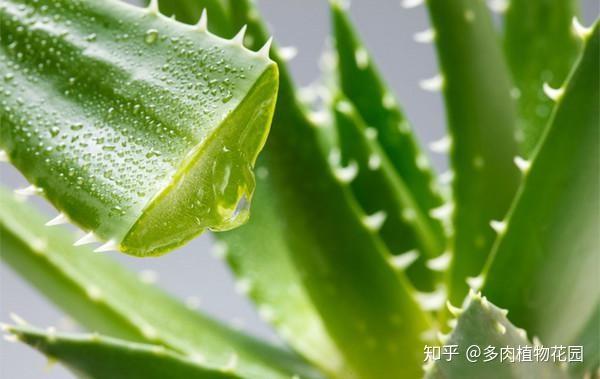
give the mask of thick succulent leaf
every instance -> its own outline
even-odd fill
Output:
[[[275,250],[268,254],[284,254],[288,253],[301,281],[296,284],[304,288],[315,308],[329,336],[334,340],[343,359],[344,368],[351,371],[350,376],[337,371],[337,377],[364,378],[392,376],[418,376],[421,372],[419,357],[422,345],[419,337],[429,326],[427,315],[417,305],[404,278],[398,277],[386,259],[387,252],[383,243],[361,220],[362,216],[347,184],[351,171],[340,169],[333,171],[319,145],[317,131],[298,104],[292,84],[283,66],[282,69],[278,103],[271,135],[259,163],[268,173],[258,189],[270,195],[262,197],[265,203],[254,203],[255,214],[265,207],[271,208],[281,224],[283,239],[288,247],[287,251]],[[265,42],[266,34],[257,17],[257,11],[246,1],[236,1],[232,9],[238,25],[248,23],[248,32],[255,43]],[[264,226],[251,219],[245,233],[256,233],[256,237],[271,238],[271,232]],[[320,357],[319,366],[328,367],[328,357]],[[248,252],[263,245],[247,246]],[[273,56],[278,58],[280,54],[275,50]],[[262,272],[266,278],[270,272]],[[279,304],[271,304],[275,310]]]
[[[546,343],[568,344],[573,342],[593,316],[599,324],[597,308],[600,297],[600,284],[598,276],[598,231],[600,227],[600,196],[599,127],[600,121],[599,72],[600,40],[597,22],[586,38],[584,53],[563,88],[564,92],[559,98],[548,128],[525,176],[523,184],[506,222],[506,231],[499,236],[485,271],[483,291],[494,303],[511,310],[511,320],[526,329]]]
[[[430,211],[442,205],[442,200],[435,187],[427,157],[417,146],[409,123],[396,101],[394,96],[384,83],[367,51],[360,41],[340,1],[331,1],[331,8],[333,23],[333,30],[337,55],[336,71],[339,75],[339,84],[342,91],[352,102],[365,122],[376,133],[374,138],[379,144],[382,152],[395,170],[396,174],[406,187],[404,199],[401,204],[405,211],[406,221],[415,231],[414,237],[404,238],[407,249],[418,248],[427,257],[434,257],[442,253],[446,247],[444,232],[440,221],[432,217]],[[357,200],[366,208],[371,207],[372,195],[379,188],[373,187],[368,193],[356,192]]]
[[[448,274],[448,289],[451,302],[461,302],[467,291],[466,277],[476,277],[480,273],[495,237],[494,231],[490,226],[490,220],[501,220],[505,215],[519,183],[519,173],[512,160],[518,151],[514,136],[515,112],[510,93],[509,78],[488,10],[483,0],[427,0],[434,32],[441,72],[440,80],[445,98],[447,117],[451,140],[450,160],[454,175],[452,186],[454,202],[453,222],[454,232],[452,247],[453,257]]]
[[[335,126],[337,130],[341,164],[345,166],[356,165],[358,172],[357,177],[351,182],[351,187],[364,211],[369,215],[365,220],[369,226],[379,233],[388,247],[392,252],[408,254],[412,256],[417,252],[413,250],[417,245],[421,251],[428,251],[419,243],[427,238],[420,239],[416,236],[420,232],[427,230],[427,226],[418,229],[419,225],[427,224],[428,220],[418,219],[422,214],[414,214],[415,220],[407,221],[406,209],[413,209],[418,208],[405,182],[396,172],[387,155],[383,153],[379,144],[370,133],[374,130],[366,126],[364,122],[352,104],[341,95],[334,103]],[[407,268],[407,275],[417,288],[426,291],[434,290],[435,274],[426,266],[424,256],[420,255],[418,259]]]
[[[0,56],[0,67],[5,76],[2,82],[3,100],[1,111],[0,148],[5,149],[10,160],[34,186],[33,192],[41,193],[73,222],[102,240],[111,242],[102,250],[112,247],[134,255],[156,255],[177,247],[208,228],[215,230],[229,229],[243,223],[248,217],[247,205],[253,193],[254,181],[251,168],[267,136],[277,91],[277,66],[263,54],[249,51],[236,41],[224,40],[205,31],[202,25],[191,27],[159,15],[154,8],[137,8],[115,0],[69,1],[65,0],[23,1],[10,0],[0,4],[3,35]]]
[[[551,0],[510,0],[504,19],[504,51],[516,88],[513,94],[517,96],[519,119],[517,126],[523,155],[529,157],[541,137],[550,117],[553,106],[552,102],[544,93],[542,84],[546,83],[553,88],[559,88],[566,78],[578,54],[580,44],[571,27],[573,17],[577,14],[578,2],[574,0],[555,1]]]
[[[291,354],[234,331],[203,315],[189,309],[157,288],[142,282],[134,275],[106,257],[92,252],[84,247],[72,247],[74,236],[63,230],[45,227],[40,214],[26,204],[18,201],[3,189],[0,193],[0,235],[1,259],[87,329],[129,340],[163,345],[187,356],[204,357],[207,367],[221,367],[234,355],[238,358],[237,373],[250,378],[288,378],[296,373],[306,378],[320,378],[302,360]]]
[[[107,378],[116,379],[162,379],[166,378],[179,379],[195,378],[200,379],[234,379],[239,377],[228,372],[230,367],[225,366],[220,370],[209,369],[202,366],[200,362],[195,362],[161,346],[136,343],[102,336],[95,334],[86,335],[57,333],[53,330],[45,331],[27,326],[4,326],[4,330],[12,336],[38,350],[52,360],[58,360],[79,377],[103,379]],[[234,365],[231,370],[235,369]]]
[[[495,379],[568,378],[567,372],[552,362],[536,362],[534,358],[532,362],[517,362],[501,361],[501,349],[507,347],[512,348],[516,351],[519,347],[527,347],[533,351],[534,345],[527,338],[524,332],[510,323],[506,317],[506,312],[490,303],[479,295],[469,294],[465,308],[454,312],[459,312],[456,326],[449,337],[445,342],[445,346],[458,345],[458,354],[449,361],[444,357],[433,362],[427,370],[426,379],[445,379],[484,378]],[[468,361],[466,352],[469,347],[474,345],[480,348],[481,356],[474,358],[477,362]],[[486,348],[488,352],[494,351],[497,355],[495,359],[485,362],[484,360],[492,356],[485,354]]]
[[[257,179],[257,188],[252,210],[252,216],[248,223],[232,232],[218,234],[217,249],[221,249],[237,278],[236,289],[254,301],[261,317],[266,321],[272,324],[281,337],[309,360],[318,364],[328,373],[336,373],[343,377],[350,374],[344,366],[342,357],[325,329],[321,319],[301,282],[300,275],[293,262],[284,237],[285,227],[279,220],[280,214],[269,202],[273,197],[265,177],[268,173],[267,168],[261,165],[259,160]]]

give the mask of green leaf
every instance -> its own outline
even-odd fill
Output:
[[[225,230],[238,226],[248,218],[247,206],[254,189],[252,166],[267,137],[277,92],[277,68],[264,51],[257,53],[245,49],[237,39],[224,40],[205,31],[204,25],[188,26],[159,15],[153,7],[142,9],[115,0],[82,2],[45,0],[24,4],[11,0],[2,2],[0,11],[3,34],[0,55],[0,68],[3,73],[2,89],[7,95],[1,108],[0,148],[5,149],[10,160],[34,186],[28,191],[42,194],[71,221],[108,243],[101,250],[113,248],[138,256],[157,255],[183,244],[206,229]]]
[[[562,85],[578,55],[580,44],[570,24],[577,13],[578,4],[577,0],[511,0],[505,15],[504,51],[517,90],[519,119],[517,131],[521,134],[521,149],[525,157],[529,157],[540,139],[551,115],[553,107],[552,101],[544,94],[543,88],[544,82],[556,89]]]
[[[235,379],[240,377],[227,372],[236,368],[224,366],[222,371],[214,370],[203,367],[200,362],[195,362],[161,346],[136,343],[102,336],[95,334],[86,335],[57,333],[51,330],[45,332],[28,326],[3,326],[6,332],[43,353],[51,360],[58,360],[79,377],[105,379],[162,379],[166,378],[179,379],[195,378],[200,379]]]
[[[427,257],[431,258],[440,255],[446,247],[444,232],[441,223],[430,215],[430,211],[442,205],[442,200],[435,187],[432,171],[426,156],[417,145],[409,123],[396,101],[390,89],[386,87],[365,47],[360,41],[340,1],[331,1],[332,22],[337,56],[336,70],[339,75],[339,83],[342,91],[355,106],[363,120],[372,130],[383,154],[392,167],[405,188],[401,203],[408,219],[405,223],[410,225],[414,231],[413,236],[405,235],[401,251],[417,248]],[[378,187],[373,187],[366,193],[360,191],[353,185],[359,203],[368,210],[372,207],[373,193]],[[391,247],[395,249],[397,245],[392,243]]]
[[[449,362],[445,357],[431,362],[426,375],[426,379],[443,379],[484,378],[495,379],[568,378],[567,373],[552,362],[536,362],[533,353],[534,345],[528,341],[526,335],[522,329],[518,329],[507,320],[505,311],[498,308],[479,295],[469,294],[464,310],[454,310],[458,317],[456,326],[445,342],[445,346],[457,345],[458,355],[453,356]],[[516,352],[519,347],[529,348],[531,352],[532,362],[520,361],[511,362],[507,361],[501,361],[501,348],[514,348],[514,356],[516,361]],[[471,360],[477,359],[473,362],[467,360],[467,350],[472,346],[479,347],[481,355],[475,358],[471,356]],[[494,359],[486,362],[483,360],[492,356],[484,354],[486,350],[498,354]]]
[[[218,240],[217,251],[223,252],[237,279],[236,286],[238,291],[252,299],[256,305],[260,316],[266,321],[272,324],[280,336],[297,351],[332,375],[339,374],[340,379],[350,375],[337,348],[325,329],[321,319],[301,282],[300,274],[294,264],[284,237],[285,228],[279,220],[280,215],[270,203],[273,196],[266,180],[268,173],[267,168],[261,165],[259,160],[257,179],[257,189],[253,203],[252,216],[248,223],[239,228],[234,232],[221,233],[216,236]]]
[[[453,257],[448,274],[448,290],[451,301],[461,302],[468,289],[465,279],[480,274],[495,237],[494,231],[490,226],[490,220],[501,220],[505,215],[519,183],[519,173],[513,161],[518,150],[514,136],[515,112],[510,93],[510,81],[487,7],[483,0],[427,0],[438,53],[441,75],[437,79],[444,93],[451,143],[450,158],[454,178],[452,184],[454,207],[453,219],[454,233],[452,245]]]
[[[238,357],[238,372],[245,377],[260,379],[268,378],[279,379],[298,374],[305,378],[321,378],[296,355],[281,350],[232,330],[205,316],[189,309],[157,288],[142,282],[115,262],[84,247],[72,247],[74,236],[63,230],[55,230],[44,226],[43,218],[36,210],[17,200],[3,189],[0,194],[0,245],[1,259],[87,329],[127,340],[159,344],[188,356],[204,356],[207,367],[222,367],[233,354]]]
[[[336,163],[345,166],[356,165],[358,172],[357,176],[351,183],[352,189],[363,209],[369,216],[365,219],[372,229],[380,234],[390,250],[396,253],[408,254],[398,259],[397,263],[413,255],[417,252],[412,250],[417,243],[421,251],[426,251],[414,236],[421,230],[416,225],[423,225],[429,221],[420,219],[407,220],[406,209],[414,209],[419,207],[415,203],[405,182],[396,172],[388,158],[372,135],[374,129],[366,126],[364,122],[352,104],[341,95],[334,102],[335,125],[338,133],[338,144],[341,154],[341,161]],[[424,291],[434,290],[435,276],[433,272],[425,266],[426,261],[421,254],[416,261],[407,268],[407,274],[416,287]]]
[[[327,332],[343,358],[343,372],[351,371],[352,376],[344,375],[341,370],[334,373],[337,377],[369,378],[391,376],[419,376],[421,372],[419,356],[422,344],[419,336],[430,327],[428,317],[418,306],[412,297],[412,290],[403,277],[398,277],[386,259],[389,253],[380,239],[361,220],[364,216],[354,201],[348,184],[351,172],[347,170],[332,170],[319,144],[319,134],[296,99],[292,84],[275,48],[273,55],[280,65],[281,75],[278,104],[271,134],[257,167],[264,167],[267,174],[256,190],[265,194],[256,198],[264,201],[253,205],[254,214],[268,208],[275,222],[280,223],[286,250],[281,250],[276,246],[267,246],[269,255],[288,254],[300,280],[297,284],[306,292]],[[254,8],[246,1],[235,1],[234,20],[238,25],[247,23],[249,35],[256,44],[264,42],[267,36]],[[265,243],[255,243],[261,238],[268,240],[273,236],[267,225],[257,223],[261,220],[253,219],[244,228],[255,235],[246,249],[253,252],[264,247]],[[331,367],[328,357],[322,356],[317,363],[321,367]],[[272,274],[263,270],[260,274],[267,278]],[[271,284],[284,288],[291,283]],[[270,304],[276,313],[279,304]]]
[[[599,129],[600,119],[599,72],[600,40],[597,22],[586,37],[584,53],[565,84],[543,138],[524,177],[523,185],[506,221],[506,231],[500,234],[484,273],[485,282],[483,291],[494,303],[511,310],[511,320],[549,344],[568,344],[573,342],[594,316],[599,323],[597,308],[600,298],[600,286],[598,280],[598,232],[600,225],[600,192]]]

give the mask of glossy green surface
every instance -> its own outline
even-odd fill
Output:
[[[35,210],[2,189],[0,193],[0,258],[88,330],[128,340],[162,345],[186,356],[202,356],[207,367],[223,367],[233,354],[237,357],[237,372],[246,378],[261,379],[283,379],[299,373],[304,378],[321,378],[318,374],[295,355],[235,331],[200,313],[193,311],[154,286],[144,283],[135,275],[105,256],[94,254],[89,248],[72,246],[73,235],[63,230],[45,227],[43,217]]]
[[[183,25],[147,9],[133,7],[118,1],[5,1],[0,6],[3,33],[0,67],[3,72],[0,143],[10,160],[45,197],[74,223],[105,241],[111,241],[126,253],[143,256],[160,254],[179,246],[206,229],[223,230],[238,226],[248,218],[247,206],[254,190],[252,166],[267,136],[276,97],[278,67],[263,54],[251,52],[236,42],[222,39],[196,27]]]
[[[494,303],[510,310],[510,318],[514,323],[523,327],[547,344],[572,344],[589,322],[599,322],[597,309],[600,298],[600,283],[598,277],[598,232],[600,225],[600,179],[599,142],[600,120],[599,74],[600,40],[597,22],[586,39],[584,53],[566,83],[564,93],[557,103],[549,125],[539,147],[533,156],[530,168],[507,220],[506,231],[497,240],[490,260],[484,272],[485,282],[482,291]]]
[[[449,134],[451,138],[450,161],[453,172],[453,234],[452,249],[453,255],[448,274],[448,291],[450,300],[459,304],[469,290],[465,279],[477,276],[481,271],[496,235],[489,223],[493,220],[503,220],[520,181],[519,173],[513,161],[518,152],[518,147],[514,136],[516,117],[513,101],[510,95],[510,83],[508,73],[487,6],[483,0],[428,0],[427,4],[434,31],[446,108]]]
[[[513,97],[517,100],[519,119],[517,125],[517,133],[523,156],[529,157],[539,142],[552,113],[553,103],[544,93],[543,86],[545,82],[553,88],[558,88],[562,86],[578,56],[580,43],[572,28],[572,21],[578,12],[578,0],[510,0],[504,19],[504,49],[507,62],[512,74],[514,84]]]
[[[58,360],[79,377],[94,379],[162,379],[166,378],[177,379],[238,379],[242,378],[227,371],[234,371],[235,367],[227,370],[227,365],[218,370],[205,369],[201,364],[160,346],[134,343],[93,334],[88,335],[76,334],[58,334],[54,331],[43,331],[27,326],[6,326],[6,331],[12,336],[38,350],[52,360]]]
[[[337,57],[336,69],[341,90],[357,109],[359,114],[371,131],[384,157],[391,165],[398,182],[402,182],[405,189],[400,204],[404,209],[405,214],[403,223],[413,229],[413,234],[402,233],[402,244],[398,241],[391,241],[390,246],[393,250],[400,248],[399,253],[418,248],[424,257],[432,258],[443,253],[446,246],[446,239],[440,221],[430,216],[430,211],[441,206],[443,202],[437,188],[427,157],[415,142],[415,137],[410,124],[397,103],[393,94],[384,82],[365,47],[360,41],[340,1],[331,1],[331,7],[333,32]],[[379,189],[375,186],[360,190],[353,185],[358,202],[368,211],[373,211],[376,196],[371,196]],[[341,145],[342,153],[349,153],[345,149]],[[383,237],[388,242],[389,238]]]

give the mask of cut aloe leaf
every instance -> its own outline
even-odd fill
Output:
[[[505,311],[495,306],[479,295],[470,294],[463,309],[454,309],[457,319],[457,324],[448,338],[444,341],[445,351],[451,351],[450,346],[456,346],[457,355],[450,356],[444,355],[439,360],[429,361],[426,375],[426,379],[453,379],[476,378],[503,379],[507,378],[516,379],[544,378],[549,379],[569,378],[566,371],[560,368],[553,362],[538,362],[533,355],[534,344],[528,341],[526,334],[508,321]],[[519,348],[524,349],[529,349],[531,361],[526,361],[524,354],[520,358],[516,355]],[[472,351],[479,352],[477,356],[467,352]],[[511,348],[514,362],[510,361]]]
[[[517,98],[519,117],[517,127],[523,155],[529,157],[542,136],[551,114],[554,103],[544,94],[543,87],[544,83],[556,89],[562,85],[578,55],[580,43],[572,29],[572,20],[577,15],[578,1],[574,0],[551,1],[543,0],[510,0],[504,19],[504,51],[514,82],[513,97]]]
[[[341,1],[330,1],[332,15],[333,31],[337,56],[336,71],[339,75],[339,83],[342,91],[354,105],[362,118],[371,131],[385,156],[406,188],[405,195],[410,198],[410,202],[403,202],[406,216],[413,225],[418,241],[408,237],[405,243],[409,246],[412,239],[412,247],[408,247],[407,250],[418,247],[424,256],[432,258],[441,254],[447,245],[441,223],[430,215],[430,211],[441,206],[443,202],[435,186],[432,171],[426,156],[417,145],[409,123],[396,101],[390,89],[386,87],[371,57],[359,39],[344,9]],[[356,194],[360,204],[366,204],[371,196]]]
[[[597,22],[593,27],[584,32],[585,48],[582,56],[566,83],[562,86],[553,115],[543,138],[524,174],[524,181],[519,194],[505,223],[505,231],[499,235],[483,276],[485,280],[483,291],[494,303],[511,310],[511,320],[548,344],[571,344],[594,317],[598,317],[597,307],[600,300],[600,286],[598,280],[598,232],[600,225],[600,200],[598,196],[600,192],[599,131],[600,119],[599,72],[600,40]]]
[[[433,83],[443,91],[451,140],[450,159],[453,172],[452,190],[454,203],[453,220],[454,233],[452,245],[453,256],[448,273],[448,291],[451,302],[460,303],[468,291],[466,278],[477,276],[481,271],[496,235],[490,224],[490,220],[502,220],[510,205],[520,181],[519,172],[512,161],[519,150],[514,135],[516,114],[510,94],[511,87],[508,72],[486,4],[483,0],[428,0],[427,3],[434,32],[441,73],[433,82],[424,83],[429,89]]]
[[[42,216],[34,209],[5,191],[0,190],[0,241],[1,259],[88,330],[128,340],[162,345],[189,357],[203,357],[206,367],[223,367],[232,356],[237,357],[237,372],[246,377],[256,379],[285,379],[297,374],[304,378],[318,378],[322,377],[295,355],[235,331],[204,315],[189,309],[157,288],[145,283],[113,261],[82,246],[72,247],[74,236],[64,230],[45,227]]]
[[[79,377],[102,379],[106,378],[117,379],[187,379],[191,378],[202,379],[242,379],[230,372],[235,371],[235,360],[231,360],[230,366],[225,366],[220,370],[214,370],[203,367],[201,363],[184,357],[161,346],[135,343],[94,334],[89,335],[56,333],[54,330],[44,331],[27,326],[7,326],[3,328],[10,338],[14,338],[29,345],[47,356],[50,361],[58,360]]]
[[[138,256],[157,255],[179,246],[206,229],[225,230],[238,226],[248,219],[248,206],[254,189],[253,164],[266,139],[276,98],[278,78],[277,68],[264,51],[256,53],[244,48],[238,38],[225,40],[208,33],[203,22],[194,27],[182,24],[158,14],[153,5],[143,10],[114,0],[77,2],[48,0],[24,4],[11,0],[2,2],[0,9],[3,34],[0,55],[0,67],[4,75],[1,86],[5,95],[0,112],[3,127],[0,132],[0,146],[33,186],[70,220],[99,239],[110,242],[107,246]]]

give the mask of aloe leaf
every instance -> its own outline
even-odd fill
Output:
[[[180,379],[196,378],[201,379],[235,379],[240,377],[226,372],[235,368],[226,366],[219,370],[215,370],[202,367],[201,363],[195,362],[161,346],[135,343],[94,334],[75,334],[57,333],[53,330],[44,331],[28,326],[7,326],[3,327],[8,334],[38,350],[52,360],[58,360],[78,376],[87,378],[138,379],[161,379],[165,378]]]
[[[577,14],[578,2],[574,0],[553,1],[549,0],[510,0],[504,19],[504,50],[516,89],[514,93],[518,99],[519,122],[517,130],[520,134],[522,152],[525,157],[529,157],[537,144],[550,117],[553,106],[552,101],[542,92],[545,82],[553,88],[561,87],[578,55],[580,44],[571,27],[572,20]]]
[[[297,284],[305,290],[325,328],[343,358],[344,369],[351,369],[352,375],[346,377],[363,378],[393,376],[419,376],[421,372],[419,356],[422,344],[419,336],[430,327],[427,314],[419,308],[412,296],[410,287],[402,276],[398,277],[387,261],[387,250],[378,236],[361,221],[362,216],[348,186],[352,171],[342,168],[332,169],[319,145],[319,134],[296,99],[293,86],[275,48],[273,54],[281,69],[279,97],[272,130],[258,166],[265,168],[268,174],[257,191],[265,191],[264,202],[253,204],[253,213],[269,207],[277,215],[274,219],[280,222],[287,251],[273,250],[269,254],[288,254],[300,278]],[[236,24],[248,24],[248,32],[254,43],[264,42],[267,36],[254,7],[246,1],[236,1],[232,9]],[[270,230],[252,219],[246,229],[265,239],[270,238]],[[327,357],[320,357],[319,367],[328,367]],[[264,244],[246,247],[250,250],[263,247]],[[270,304],[277,315],[278,304]],[[269,278],[269,272],[262,272],[263,277]],[[338,377],[345,377],[336,372]]]
[[[598,264],[598,229],[600,225],[600,194],[599,129],[600,99],[598,86],[599,74],[600,37],[597,22],[585,35],[585,49],[576,67],[565,84],[561,87],[553,115],[541,142],[524,174],[523,184],[505,223],[506,230],[499,235],[483,275],[485,280],[483,291],[494,303],[511,310],[511,320],[547,343],[571,344],[593,317],[599,322],[597,308],[600,297],[600,287],[597,274]]]
[[[486,4],[481,0],[427,0],[428,6],[436,43],[441,73],[436,79],[436,84],[440,84],[444,94],[451,141],[450,159],[454,177],[452,184],[454,204],[453,220],[454,232],[452,244],[453,257],[448,274],[448,290],[451,301],[461,302],[468,289],[465,279],[476,276],[480,273],[495,238],[494,230],[490,227],[490,220],[500,220],[505,216],[519,183],[519,173],[512,160],[519,150],[514,135],[516,115],[513,102],[510,96],[510,83],[508,73]]]
[[[281,350],[232,330],[205,316],[189,309],[157,288],[142,282],[115,262],[84,247],[72,247],[73,235],[63,230],[45,227],[42,216],[34,209],[4,190],[0,192],[0,235],[1,259],[87,329],[127,340],[159,344],[190,357],[204,357],[207,367],[222,367],[233,355],[238,359],[237,372],[248,378],[288,378],[295,374],[308,378],[320,378],[318,374],[295,355]]]
[[[358,171],[357,177],[351,183],[352,190],[359,200],[364,211],[369,215],[366,221],[374,230],[379,232],[389,249],[397,253],[407,254],[414,257],[416,253],[413,249],[417,246],[423,248],[415,234],[419,233],[417,226],[419,219],[407,223],[406,214],[406,209],[415,209],[416,205],[405,182],[397,174],[392,164],[372,135],[373,129],[366,126],[364,122],[352,104],[341,95],[334,102],[335,124],[338,136],[338,145],[341,153],[339,158],[343,166],[357,165]],[[407,274],[416,287],[424,291],[434,291],[435,275],[426,265],[422,254],[414,263],[407,267]],[[420,251],[427,251],[426,247]]]
[[[42,194],[71,221],[108,243],[99,250],[114,248],[138,256],[157,255],[181,245],[207,228],[225,230],[240,225],[248,218],[247,205],[255,188],[251,169],[268,133],[277,91],[277,67],[263,52],[255,53],[244,48],[238,39],[224,40],[207,32],[203,21],[194,27],[182,24],[158,14],[154,5],[143,10],[114,0],[81,2],[45,0],[25,4],[11,0],[0,5],[3,35],[0,56],[0,67],[4,75],[2,90],[6,94],[1,109],[0,148],[5,149],[10,160],[33,185],[33,192]]]
[[[442,205],[442,200],[435,187],[432,171],[426,156],[417,145],[409,123],[396,101],[394,96],[384,83],[371,57],[359,39],[340,1],[330,1],[337,59],[336,70],[339,74],[339,84],[343,92],[355,106],[364,121],[375,135],[375,139],[406,189],[401,203],[414,231],[414,237],[408,237],[406,241],[408,249],[418,247],[425,256],[430,258],[440,255],[446,247],[444,233],[441,223],[430,215],[430,211]],[[369,207],[375,187],[368,193],[357,193],[358,200],[364,207]]]
[[[448,339],[444,341],[446,348],[456,345],[458,354],[447,360],[447,355],[438,360],[430,361],[425,378],[431,379],[440,378],[451,379],[465,378],[516,379],[543,378],[568,378],[567,372],[551,362],[538,362],[533,355],[534,344],[528,341],[525,332],[510,323],[506,317],[506,312],[492,304],[477,294],[470,294],[463,309],[452,310],[457,314],[457,323]],[[519,348],[529,349],[531,361],[526,361],[522,358],[517,358],[517,352]],[[467,358],[467,351],[472,345],[479,349],[480,355],[476,357],[470,355],[471,362]],[[505,358],[501,361],[503,347],[509,356],[512,347],[514,363]],[[492,360],[493,353],[497,354]]]

